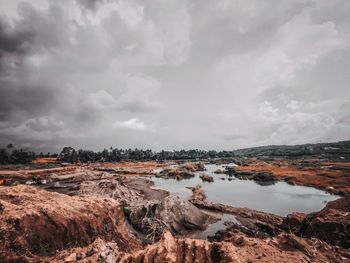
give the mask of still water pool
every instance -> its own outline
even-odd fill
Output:
[[[215,203],[220,203],[237,207],[246,207],[279,215],[284,216],[292,212],[301,212],[308,213],[320,210],[324,207],[327,202],[337,199],[339,196],[331,195],[324,191],[315,188],[302,186],[291,185],[284,182],[279,182],[269,185],[261,185],[253,181],[236,179],[232,177],[232,181],[228,180],[229,176],[222,174],[213,174],[216,169],[223,169],[222,165],[208,164],[205,173],[214,177],[214,182],[204,182],[198,177],[203,172],[197,172],[195,177],[178,181],[174,179],[153,178],[154,184],[153,189],[162,189],[178,195],[183,198],[189,198],[193,192],[186,187],[193,187],[197,185],[202,185],[208,200]],[[222,181],[220,178],[226,178]]]

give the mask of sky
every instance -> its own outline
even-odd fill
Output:
[[[228,150],[262,145],[315,143],[350,139],[350,0],[215,0],[22,0],[0,0],[0,147],[12,143],[18,147],[39,151],[59,151],[65,146],[96,150],[109,147],[166,150],[195,148],[200,149]]]

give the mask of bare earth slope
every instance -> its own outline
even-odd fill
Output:
[[[125,226],[125,219],[120,205],[116,200],[108,198],[80,197],[72,197],[62,194],[52,193],[30,186],[25,186],[21,185],[12,187],[0,187],[0,262],[16,262],[21,260],[25,261],[27,256],[45,256],[54,254],[58,250],[71,247],[88,245],[98,237],[116,242],[120,250],[130,251],[141,247],[141,242],[131,236]]]
[[[154,175],[153,169],[158,167],[156,163],[136,164],[100,164],[64,167],[56,169],[28,171],[6,171],[0,173],[5,182],[0,188],[0,262],[170,262],[335,262],[349,262],[350,258],[349,245],[350,197],[346,196],[341,199],[331,202],[319,212],[308,214],[297,213],[282,217],[246,208],[239,208],[209,203],[203,198],[198,199],[195,194],[190,201],[178,199],[165,191],[151,189],[152,183],[146,178],[133,177],[142,174],[149,176]],[[201,231],[216,220],[216,213],[231,214],[237,221],[228,222],[226,229],[217,232],[207,240],[189,238],[193,232]],[[182,168],[180,172],[190,174],[194,166],[188,165],[192,169]],[[34,185],[22,185],[29,182]]]

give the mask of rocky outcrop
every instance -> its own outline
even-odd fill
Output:
[[[262,239],[250,238],[241,233],[235,235],[222,242],[211,242],[204,240],[198,240],[187,238],[176,238],[172,236],[170,232],[165,232],[160,241],[145,248],[128,253],[120,251],[115,244],[98,239],[91,245],[85,248],[78,248],[74,250],[64,251],[49,260],[52,262],[61,262],[68,257],[76,257],[78,262],[116,262],[127,263],[150,262],[161,263],[165,262],[170,263],[197,263],[206,262],[210,263],[223,262],[260,262],[264,263],[279,262],[298,262],[302,263],[317,262],[323,263],[330,262],[337,263],[344,262],[345,257],[340,254],[334,254],[330,245],[318,240],[306,240],[291,234],[282,234],[269,239]]]
[[[193,172],[198,171],[204,171],[206,170],[205,165],[203,162],[191,162],[189,163],[188,163],[181,165],[181,167],[191,171]]]
[[[254,181],[263,182],[270,182],[275,181],[275,179],[272,173],[266,172],[257,172],[259,173],[254,173],[253,178]]]
[[[247,171],[243,171],[236,167],[226,167],[225,169],[225,173],[231,176],[234,176],[239,179],[248,180],[253,180],[257,182],[258,183],[263,184],[272,183],[276,181],[276,179],[272,173],[268,172],[261,172]]]
[[[346,198],[331,202],[321,211],[310,214],[294,213],[285,218],[247,208],[240,208],[207,202],[203,189],[199,186],[192,189],[193,195],[190,201],[178,199],[165,191],[152,189],[152,183],[149,179],[129,177],[132,173],[121,176],[116,170],[108,171],[109,167],[115,168],[117,164],[104,164],[93,170],[85,166],[63,168],[46,171],[23,171],[12,177],[7,171],[5,180],[15,180],[21,183],[29,181],[38,187],[53,191],[63,192],[74,196],[52,193],[30,186],[0,186],[0,262],[190,262],[346,262],[350,260],[349,245],[350,200]],[[210,240],[202,240],[187,238],[193,234],[202,232],[205,227],[214,222],[211,226],[215,234],[205,235]],[[245,177],[264,183],[269,176],[258,174],[265,171],[242,171],[238,173],[246,173]],[[203,168],[192,163],[179,166],[185,171],[193,173]],[[155,164],[149,166],[133,164],[146,172],[152,170],[149,174],[154,173]],[[234,218],[224,219],[223,214],[230,214]],[[128,170],[131,164],[118,164]],[[221,217],[221,223],[215,219]],[[107,167],[102,171],[99,167]]]
[[[338,245],[346,248],[350,248],[350,197],[348,196],[328,203],[325,208],[318,212],[306,215],[300,214],[296,214],[288,215],[284,220],[282,226],[283,228],[301,236],[317,238],[323,240],[332,245]]]
[[[263,212],[248,208],[233,207],[231,206],[221,204],[217,204],[199,200],[197,199],[192,198],[190,201],[197,207],[203,209],[218,212],[224,213],[231,214],[245,218],[250,218],[273,225],[277,227],[281,225],[283,221],[283,217],[269,213]]]
[[[56,253],[56,251],[71,247],[81,246],[85,246],[94,241],[98,236],[106,240],[113,240],[121,251],[130,251],[141,247],[141,242],[130,235],[125,225],[124,215],[119,202],[111,198],[77,197],[72,197],[65,195],[56,193],[52,193],[30,186],[22,186],[4,187],[0,187],[0,262],[25,262],[28,255],[33,256],[47,256]]]
[[[186,179],[191,178],[195,176],[195,172],[200,171],[204,171],[205,167],[203,162],[198,162],[194,163],[190,162],[192,163],[187,163],[174,167],[164,169],[156,175],[159,177],[166,178],[164,179],[170,178],[174,178],[178,180]]]
[[[170,232],[166,232],[161,240],[157,243],[142,250],[132,254],[126,254],[121,258],[121,262],[139,262],[143,260],[147,262],[183,262],[223,262],[224,256],[225,258],[224,251],[219,251],[219,246],[216,244],[212,244],[208,241],[188,239],[177,239],[172,236]]]
[[[295,212],[295,213],[288,214],[284,219],[281,225],[282,228],[287,231],[297,234],[299,234],[303,225],[303,222],[306,216],[306,214],[302,213]]]
[[[183,168],[178,168],[178,167],[176,168],[170,168],[162,170],[157,176],[166,179],[170,178],[174,178],[177,180],[179,180],[191,178],[195,176],[194,172],[191,171]]]
[[[229,236],[230,236],[237,231],[244,233],[249,236],[254,237],[263,238],[275,236],[283,232],[282,228],[280,226],[283,221],[282,217],[276,215],[255,210],[247,208],[238,208],[220,204],[216,204],[200,200],[193,195],[190,201],[197,207],[205,210],[234,215],[236,219],[235,222],[227,222],[225,225],[228,227],[224,230],[219,231],[209,240],[216,241],[220,241],[224,240]]]
[[[101,197],[111,197],[118,200],[123,204],[124,212],[130,223],[136,230],[140,232],[147,242],[151,243],[158,240],[166,230],[171,231],[173,235],[182,235],[197,230],[203,230],[213,218],[201,211],[187,200],[183,200],[176,196],[169,195],[166,193],[161,194],[158,190],[150,189],[150,184],[139,184],[133,180],[124,181],[112,180],[104,180],[99,182],[85,182],[81,184],[80,194],[89,194]],[[140,182],[141,179],[136,179]]]
[[[204,173],[203,173],[199,176],[200,178],[203,182],[214,182],[214,178],[213,177],[208,175]]]
[[[236,173],[240,170],[236,167],[234,166],[226,166],[224,170],[224,173],[229,175],[233,175],[238,174]]]
[[[191,201],[195,202],[196,200],[201,202],[206,200],[207,197],[206,196],[204,192],[204,190],[201,185],[198,185],[196,186],[192,188],[191,187],[192,194]]]

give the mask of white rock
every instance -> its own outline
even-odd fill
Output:
[[[40,181],[40,184],[44,185],[47,184],[47,180],[44,179]]]
[[[65,258],[65,262],[67,263],[76,262],[77,258],[77,254],[75,253],[70,254],[69,256]]]

